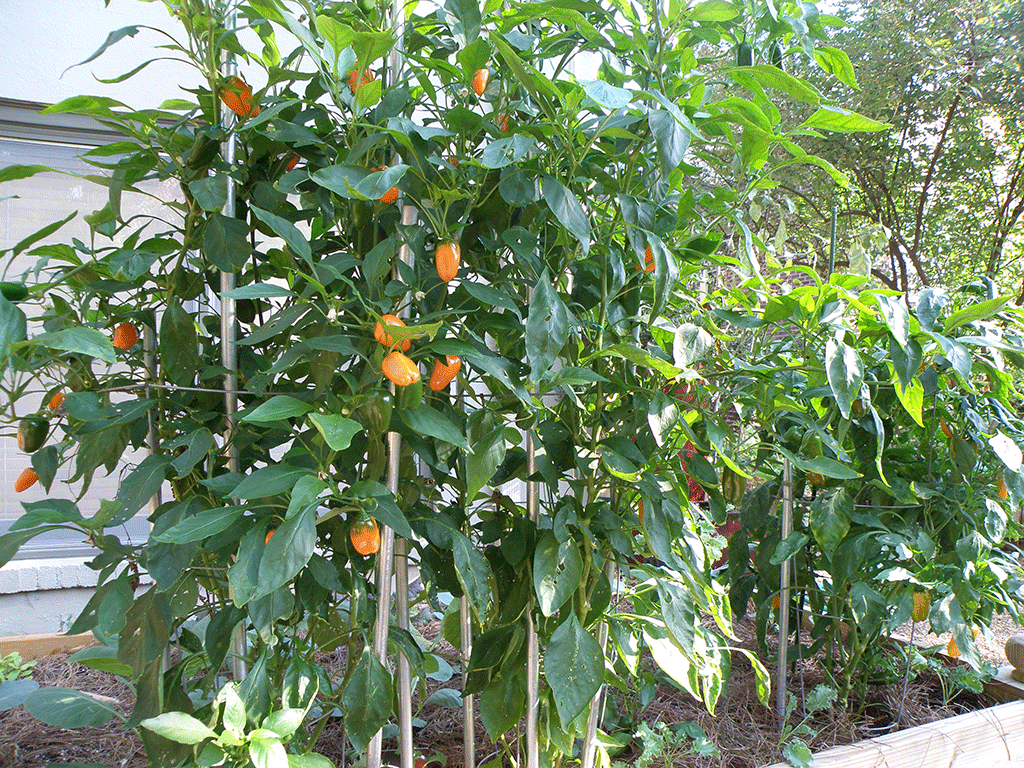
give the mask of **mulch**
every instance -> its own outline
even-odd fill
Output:
[[[713,717],[687,693],[667,684],[660,685],[641,715],[652,728],[690,722],[698,724],[717,748],[717,755],[693,755],[688,742],[677,742],[665,753],[643,762],[651,767],[688,766],[695,768],[754,768],[780,761],[779,723],[774,711],[757,700],[755,675],[745,656],[733,652],[732,675]],[[813,735],[802,737],[814,751],[871,737],[897,729],[895,721],[903,701],[900,729],[934,721],[995,704],[988,696],[962,693],[948,701],[937,674],[925,672],[910,684],[904,700],[902,683],[870,686],[869,700],[862,705],[860,717],[835,709],[813,715],[808,723]],[[50,763],[94,763],[115,768],[146,768],[147,762],[140,742],[133,732],[118,729],[114,720],[103,727],[68,730],[44,725],[20,707],[0,714],[0,768],[44,768]],[[39,660],[32,675],[42,685],[73,687],[116,700],[119,713],[128,716],[135,701],[131,688],[115,677],[69,661],[66,655],[56,654]],[[418,711],[425,724],[414,733],[416,750],[438,765],[463,766],[462,709],[434,706]],[[814,659],[800,661],[788,678],[787,689],[796,696],[811,691],[823,679]],[[343,753],[341,720],[328,723],[318,741],[317,750],[340,766]],[[501,754],[500,749],[491,742],[477,716],[475,757],[478,765]],[[739,646],[756,651],[752,622],[743,619],[735,623]],[[636,740],[615,760],[634,766],[642,753]],[[428,682],[421,700],[439,688],[459,688],[458,675],[445,683]],[[432,650],[455,662],[457,652],[442,639]],[[437,639],[437,621],[419,628],[427,639]],[[340,668],[345,660],[340,653],[324,665]],[[617,699],[612,703],[622,714],[625,702]],[[794,725],[800,718],[799,712],[794,715]],[[395,746],[385,742],[385,750]]]

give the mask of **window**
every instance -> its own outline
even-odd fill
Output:
[[[0,184],[0,249],[8,249],[46,225],[77,211],[79,215],[51,237],[52,242],[69,242],[72,237],[89,242],[89,229],[81,217],[103,207],[108,196],[105,187],[68,174],[95,174],[99,171],[78,157],[88,149],[121,138],[85,118],[61,115],[38,115],[41,105],[0,100],[0,167],[16,164],[46,166],[57,170]],[[65,483],[74,473],[73,464],[63,466],[48,493],[38,484],[17,495],[13,489],[15,479],[30,463],[30,457],[19,450],[13,436],[0,437],[0,535],[23,514],[22,503],[48,498],[75,498],[80,488]],[[82,542],[79,534],[63,530],[37,537],[24,546],[18,557],[78,556],[94,551]],[[99,469],[85,497],[78,504],[84,516],[97,511],[101,498],[114,499],[122,469],[143,459],[143,452],[125,452],[118,471],[104,477]],[[36,258],[22,253],[11,263],[3,263],[4,280],[17,280],[35,267]],[[143,542],[149,533],[145,510],[126,524],[120,534],[126,541]],[[124,216],[153,211],[161,204],[153,198],[135,195],[123,199]],[[33,404],[45,413],[41,392],[38,405],[29,397],[24,399],[18,415],[29,415]],[[154,185],[150,192],[172,194],[174,190]]]

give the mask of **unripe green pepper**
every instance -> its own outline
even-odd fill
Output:
[[[739,43],[736,50],[736,62],[737,66],[746,67],[752,66],[753,60],[753,48],[751,44],[745,41]]]
[[[363,425],[371,436],[381,435],[388,431],[393,408],[393,400],[390,393],[373,393],[368,395],[362,404],[357,410],[356,417]]]
[[[406,410],[413,410],[419,407],[422,401],[423,393],[423,381],[420,379],[404,387],[396,387],[396,406],[401,409]]]
[[[23,283],[11,282],[0,282],[0,294],[10,302],[17,303],[27,298],[29,293],[27,288]]]
[[[17,440],[19,448],[26,453],[32,453],[43,446],[48,432],[48,423],[46,419],[39,417],[27,417],[20,421],[17,433]]]
[[[721,485],[723,495],[726,501],[734,506],[738,506],[741,504],[746,491],[747,483],[747,479],[730,468],[731,467],[725,466],[722,472],[722,481]]]

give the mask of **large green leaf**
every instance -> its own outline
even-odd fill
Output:
[[[826,343],[825,360],[829,384],[842,414],[845,418],[849,418],[852,402],[859,396],[864,374],[859,355],[855,349],[837,338],[832,338]]]
[[[249,229],[245,222],[239,219],[224,216],[219,213],[212,213],[209,218],[203,237],[203,250],[207,259],[220,270],[228,272],[236,272],[244,266],[252,250],[248,240]]]
[[[829,497],[815,499],[811,506],[809,524],[815,539],[825,556],[829,558],[849,531],[854,508],[853,500],[845,489],[841,488]]]
[[[886,131],[892,125],[871,119],[863,115],[834,106],[825,105],[818,108],[818,110],[805,120],[801,127],[846,133]]]
[[[140,726],[175,742],[186,744],[197,744],[206,739],[215,739],[218,735],[201,721],[184,712],[171,711],[163,713],[155,717],[142,721]]]
[[[240,421],[255,423],[269,423],[305,415],[314,410],[313,406],[308,403],[287,395],[274,395],[251,411],[240,416]]]
[[[164,312],[160,329],[160,356],[165,378],[176,384],[185,385],[192,384],[198,372],[199,358],[198,339],[194,320],[192,315],[185,311],[180,301],[175,297]]]
[[[345,712],[345,723],[347,733],[357,751],[362,752],[373,736],[387,721],[392,709],[393,685],[391,676],[376,656],[371,653],[369,647],[364,647],[357,664],[342,694],[342,702]]]
[[[599,690],[604,678],[604,655],[600,645],[581,625],[573,611],[553,632],[544,654],[545,679],[551,688],[560,722],[566,727],[588,706]]]
[[[558,356],[568,337],[568,312],[560,297],[551,284],[550,277],[546,269],[533,288],[528,318],[526,324],[526,351],[533,381],[539,381],[550,368]]]
[[[474,613],[480,621],[484,621],[489,614],[491,595],[488,579],[491,571],[483,554],[473,546],[472,542],[458,531],[449,531],[452,537],[454,561],[457,577],[469,601]]]
[[[34,341],[52,349],[70,352],[96,358],[109,363],[115,363],[115,353],[110,339],[98,330],[81,327],[73,327],[51,333],[45,333],[34,337]],[[0,321],[5,329],[0,337],[0,350],[4,349],[12,342],[24,339],[25,318],[23,313],[0,296]]]
[[[316,543],[316,528],[315,524],[317,504],[313,503],[302,512],[288,519],[275,530],[274,534],[266,544],[266,548],[260,561],[258,573],[258,586],[251,599],[255,600],[276,590],[290,581],[308,562],[313,553]]]
[[[558,221],[579,241],[584,258],[589,252],[591,243],[591,227],[586,213],[576,196],[558,180],[550,176],[543,176],[541,189],[543,198]]]
[[[312,413],[309,417],[311,421],[324,438],[325,442],[332,450],[341,451],[349,447],[352,437],[362,429],[362,425],[358,422],[339,415],[329,414]]]
[[[422,404],[413,410],[401,410],[400,414],[403,421],[411,429],[418,433],[439,439],[464,449],[468,450],[469,446],[466,438],[455,424],[443,413],[426,404]]]
[[[478,491],[490,481],[498,467],[504,459],[506,451],[504,427],[499,425],[473,442],[470,453],[466,460],[467,482],[467,499],[473,499]]]
[[[559,543],[552,531],[546,531],[541,537],[534,554],[534,585],[542,613],[548,617],[559,609],[572,595],[579,586],[583,575],[583,563],[578,544],[572,539]]]
[[[57,687],[41,687],[29,694],[23,702],[24,707],[32,716],[46,724],[62,728],[74,729],[91,726],[98,727],[115,717],[120,717],[113,705],[113,701],[108,698],[72,689]]]
[[[273,232],[284,240],[294,254],[312,267],[312,256],[309,242],[306,238],[291,221],[271,213],[255,206],[251,206],[251,210],[256,217],[270,228]]]

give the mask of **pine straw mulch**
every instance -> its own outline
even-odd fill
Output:
[[[653,728],[658,723],[669,725],[690,721],[697,723],[720,750],[717,756],[701,757],[685,752],[670,753],[650,763],[651,768],[690,766],[694,768],[755,768],[779,761],[779,725],[774,712],[758,701],[754,674],[746,657],[734,652],[731,678],[713,717],[695,699],[670,685],[661,684],[642,716]],[[0,714],[0,768],[44,768],[50,763],[94,763],[115,768],[146,768],[148,762],[136,734],[118,730],[114,725],[73,731],[43,725],[20,707]],[[815,714],[809,722],[814,734],[803,739],[816,751],[893,731],[903,692],[902,683],[869,686],[869,699],[858,719],[838,709]],[[995,704],[988,696],[963,693],[944,703],[941,682],[934,673],[925,673],[909,684],[899,725],[903,728],[930,722]],[[119,713],[129,715],[135,700],[130,688],[115,677],[86,668],[59,654],[38,660],[33,676],[42,685],[73,687],[116,700]],[[446,761],[447,766],[463,766],[462,709],[431,707],[418,713],[427,724],[415,732],[414,743],[419,753]],[[797,672],[789,675],[788,688],[794,695],[810,691],[823,679],[813,660],[800,662]],[[341,722],[332,720],[323,730],[316,750],[342,766]],[[477,716],[475,758],[479,764],[497,753]],[[756,651],[752,623],[742,619],[735,624],[740,646]],[[641,752],[635,741],[633,747],[615,759],[631,765]],[[446,683],[429,683],[427,695],[443,687],[458,688],[459,676]],[[342,668],[344,659],[339,653],[321,660],[324,666]],[[442,640],[434,650],[454,661],[455,650]],[[421,628],[427,638],[437,638],[438,627],[436,621]]]

